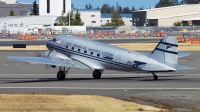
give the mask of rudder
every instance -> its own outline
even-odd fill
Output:
[[[164,37],[159,43],[156,47],[152,52],[151,55],[151,57],[160,62],[163,62],[175,65],[179,64],[178,63],[178,42],[176,38],[172,37]]]

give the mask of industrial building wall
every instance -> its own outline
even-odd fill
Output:
[[[84,26],[101,26],[100,19],[101,21],[101,17],[100,10],[98,11],[91,11],[87,10],[89,11],[85,10],[87,11],[80,11],[82,21],[84,22]]]
[[[182,22],[182,20],[190,18],[199,18],[200,16],[200,12],[198,13],[187,15],[182,16],[178,16],[163,18],[159,18],[158,21],[158,26],[173,26],[174,21],[175,22],[179,22],[177,21]]]
[[[42,16],[48,16],[46,15],[55,16],[60,16],[63,10],[64,6],[63,2],[64,3],[65,1],[65,14],[67,14],[70,10],[71,12],[71,0],[39,0],[39,8],[40,6],[39,10],[39,14]],[[49,6],[48,4],[49,1]],[[49,13],[48,11],[49,9]]]
[[[200,4],[193,4],[189,5],[181,5],[169,7],[159,8],[146,10],[147,12],[147,19],[158,19],[158,26],[173,26],[174,22],[180,21],[180,22],[184,19],[196,18],[199,17],[200,11]]]
[[[126,26],[132,26],[132,18],[122,18]],[[105,24],[109,22],[107,21],[111,22],[111,18],[101,18],[101,25],[105,25]]]
[[[5,2],[9,4],[17,3],[16,2],[16,0],[0,0],[0,1]]]
[[[54,23],[57,17],[53,16],[30,16],[22,17],[18,17],[14,16],[16,17],[6,17],[0,18],[0,21],[5,21],[2,23],[0,23],[0,31],[2,30],[6,30],[12,32],[10,33],[14,32],[15,33],[23,31],[25,29],[31,29],[36,27],[39,28],[50,27],[50,28],[54,26]]]
[[[151,19],[158,18],[172,16],[178,15],[182,15],[187,14],[200,12],[200,4],[194,4],[190,5],[181,5],[169,7],[160,8],[152,9],[147,10],[147,18],[153,18]]]

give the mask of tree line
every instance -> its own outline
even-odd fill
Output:
[[[119,5],[117,6],[119,7],[116,7],[112,5],[112,6],[107,3],[108,4],[103,4],[101,8],[100,7],[94,8],[97,9],[101,10],[101,13],[112,13],[113,10],[119,9],[120,13],[132,13],[132,11],[135,11],[134,5],[131,9],[127,6],[128,7],[123,7]],[[93,9],[93,7],[90,3],[85,5],[85,9]]]
[[[155,6],[155,8],[164,7],[172,6],[184,4],[199,4],[200,2],[200,0],[183,0],[179,2],[178,0],[160,0]]]

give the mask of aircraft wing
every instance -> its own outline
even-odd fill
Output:
[[[58,66],[68,67],[72,68],[85,69],[90,69],[89,67],[83,64],[82,63],[75,60],[70,60],[54,59],[42,57],[33,57],[17,56],[7,56],[7,58],[19,61],[29,62],[39,64],[53,65]]]

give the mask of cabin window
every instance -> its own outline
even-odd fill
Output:
[[[97,54],[98,57],[100,57],[100,54]]]
[[[93,55],[93,52],[89,53],[92,55]]]
[[[72,47],[72,50],[74,50],[74,47]]]
[[[86,49],[85,51],[84,49],[84,53],[87,53]]]
[[[68,45],[66,45],[66,48],[68,48]]]
[[[80,49],[77,50],[80,52]]]

